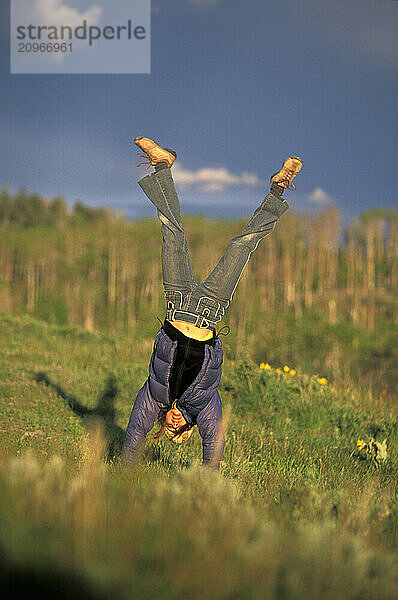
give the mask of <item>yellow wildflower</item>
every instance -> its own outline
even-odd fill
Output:
[[[296,373],[297,372],[293,369],[290,369],[289,374],[290,376],[294,376]]]
[[[357,444],[358,450],[362,450],[362,449],[364,445],[364,441],[359,439],[357,442]]]
[[[290,367],[286,365],[285,365],[283,369],[285,373],[289,372],[290,371]]]
[[[281,374],[282,372],[283,371],[279,368],[276,368],[275,371],[277,374]]]
[[[323,377],[321,378],[318,377],[318,381],[321,385],[325,385],[327,383],[327,379]]]

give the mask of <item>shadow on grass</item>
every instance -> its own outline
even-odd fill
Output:
[[[0,551],[0,584],[3,598],[25,598],[45,600],[78,600],[91,600],[110,599],[110,596],[95,588],[84,576],[72,571],[62,570],[57,565],[23,564],[12,563],[6,556],[6,552]],[[113,600],[121,596],[112,594]]]
[[[55,383],[43,372],[38,372],[33,374],[36,382],[43,383],[54,390],[65,402],[74,413],[84,420],[88,418],[96,417],[103,422],[107,445],[107,460],[113,460],[119,458],[121,454],[125,433],[123,429],[116,423],[115,399],[119,391],[117,385],[116,379],[114,375],[110,375],[106,381],[104,390],[101,393],[94,408],[89,408],[84,405],[75,397],[69,394],[59,385]]]

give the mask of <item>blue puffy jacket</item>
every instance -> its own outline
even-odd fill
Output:
[[[188,423],[196,424],[202,439],[203,449],[203,463],[207,464],[217,462],[221,457],[224,447],[224,440],[221,423],[222,409],[221,400],[218,389],[222,373],[223,353],[221,339],[216,335],[214,347],[206,344],[203,364],[199,374],[178,400],[177,407],[181,412]],[[139,391],[131,413],[124,444],[123,452],[124,460],[133,461],[140,446],[158,418],[171,408],[169,399],[168,384],[175,351],[177,346],[177,341],[172,341],[161,326],[156,336],[149,366],[149,377]]]

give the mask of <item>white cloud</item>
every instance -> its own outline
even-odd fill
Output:
[[[331,209],[336,208],[337,205],[335,199],[320,186],[313,189],[313,190],[307,193],[302,193],[298,191],[287,193],[285,197],[290,206],[293,211],[316,214]]]
[[[65,3],[65,0],[36,0],[30,4],[32,4],[35,11],[40,22],[57,26],[64,25],[68,25],[72,27],[78,27],[85,18],[92,25],[97,25],[102,13],[102,9],[96,5],[92,6],[83,12],[80,12],[75,8]]]
[[[313,191],[304,197],[303,196],[303,200],[309,203],[320,206],[320,207],[333,205],[334,203],[332,198],[324,189],[320,187],[316,187]]]
[[[203,192],[207,193],[224,192],[228,187],[243,186],[247,186],[251,187],[260,185],[261,181],[255,174],[244,172],[237,174],[231,173],[228,169],[224,168],[205,167],[195,171],[183,168],[180,163],[176,163],[173,169],[173,176],[176,183],[183,188],[195,188]]]
[[[82,12],[66,3],[66,0],[22,0],[23,4],[23,14],[26,23],[59,27],[64,26],[69,26],[73,29],[81,25],[85,19],[90,25],[98,26],[102,13],[102,8],[94,5]],[[60,63],[66,58],[67,54],[62,52],[46,53],[46,58],[51,62]],[[80,45],[75,42],[74,49],[78,50]],[[22,7],[18,10],[22,10]]]

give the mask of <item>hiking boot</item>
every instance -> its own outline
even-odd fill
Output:
[[[298,174],[302,167],[302,161],[299,157],[295,156],[289,156],[284,162],[281,170],[273,175],[271,178],[271,185],[276,184],[281,187],[285,189],[295,190],[296,189],[292,182],[293,178]]]
[[[136,152],[139,157],[150,159],[148,162],[139,163],[137,167],[144,166],[148,167],[157,165],[163,162],[166,167],[170,168],[177,157],[177,153],[169,148],[159,146],[155,141],[149,138],[141,136],[134,137],[134,143],[144,152],[142,153]]]

